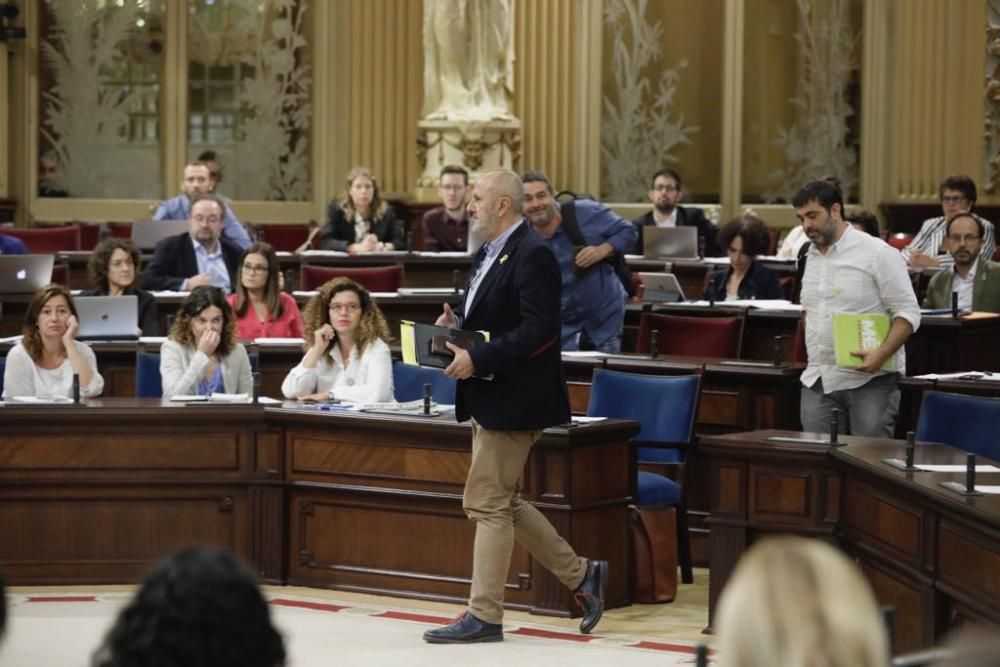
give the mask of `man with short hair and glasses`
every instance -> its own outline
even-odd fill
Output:
[[[421,220],[423,250],[433,252],[445,251],[462,252],[468,251],[469,217],[465,201],[468,189],[468,172],[460,166],[447,165],[441,170],[439,192],[443,205],[427,211]]]
[[[703,211],[696,207],[684,207],[679,205],[684,192],[680,175],[675,170],[664,168],[654,174],[648,196],[655,208],[632,221],[638,232],[638,238],[632,251],[636,254],[643,254],[643,228],[647,226],[669,227],[680,226],[694,226],[698,228],[699,245],[704,245],[704,256],[719,256],[719,250],[716,241],[718,230],[706,217]]]
[[[191,205],[188,232],[165,238],[156,244],[152,260],[142,275],[141,283],[144,289],[155,290],[189,291],[199,286],[210,285],[221,288],[230,293],[237,278],[242,251],[239,247],[222,237],[226,210],[225,202],[217,195],[203,194],[195,197]]]
[[[949,218],[946,227],[946,239],[953,262],[953,270],[944,270],[935,274],[930,281],[924,303],[924,307],[937,309],[950,308],[952,303],[952,293],[958,293],[958,310],[966,312],[976,311],[991,312],[1000,312],[1000,264],[985,259],[980,256],[985,228],[980,218],[969,212],[960,212]]]
[[[984,229],[983,240],[980,255],[984,260],[992,260],[995,249],[994,228],[992,223],[971,212],[976,202],[977,194],[975,182],[966,175],[952,175],[942,181],[939,192],[943,215],[924,221],[919,232],[902,252],[904,258],[910,266],[922,268],[934,267],[951,268],[954,260],[946,241],[946,222],[960,212],[969,212],[981,222]]]

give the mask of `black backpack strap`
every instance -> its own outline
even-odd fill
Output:
[[[574,246],[585,246],[587,244],[577,223],[575,211],[575,203],[571,201],[561,204],[560,211],[563,229]]]

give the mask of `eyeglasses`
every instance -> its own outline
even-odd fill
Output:
[[[949,235],[948,238],[949,241],[956,244],[971,244],[980,240],[981,240],[981,236],[967,235],[960,236],[956,235]]]
[[[192,218],[195,223],[201,223],[216,224],[222,221],[222,218],[218,216],[193,216]]]
[[[460,191],[468,187],[464,185],[441,185],[440,188],[445,191]]]
[[[963,195],[957,195],[947,196],[943,195],[939,197],[941,202],[947,204],[959,204],[963,202],[969,200]]]
[[[663,192],[670,194],[677,192],[678,188],[672,185],[658,185],[653,188],[654,191]]]
[[[250,273],[266,273],[269,269],[269,265],[261,265],[243,264],[242,267],[243,271]]]
[[[330,312],[340,312],[353,313],[358,312],[361,308],[360,304],[354,303],[330,303],[329,308]]]

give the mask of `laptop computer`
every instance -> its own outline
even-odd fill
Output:
[[[648,226],[643,229],[643,257],[650,259],[695,259],[699,258],[698,249],[698,229],[693,226],[665,227]]]
[[[54,259],[54,255],[32,255],[0,255],[0,294],[17,294],[32,293],[51,282]]]
[[[639,277],[643,284],[643,292],[642,301],[648,303],[673,303],[687,300],[676,277],[671,273],[639,272]]]
[[[189,225],[187,220],[135,220],[131,227],[131,239],[139,250],[152,250],[160,240],[189,231]]]
[[[136,340],[138,336],[138,297],[134,295],[125,295],[117,297],[103,296],[78,297],[73,300],[78,313],[79,329],[77,335],[77,340]]]

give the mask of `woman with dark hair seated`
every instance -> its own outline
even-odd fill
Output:
[[[292,296],[280,290],[279,283],[280,272],[278,259],[272,245],[265,243],[254,243],[243,254],[240,264],[240,274],[236,284],[235,293],[228,296],[228,301],[233,308],[237,318],[238,333],[241,340],[252,340],[271,337],[286,338],[301,338],[303,334],[302,318],[298,305]]]
[[[140,256],[138,250],[130,240],[121,238],[112,237],[99,242],[88,262],[88,276],[95,289],[82,291],[80,296],[111,296],[134,295],[138,300],[138,326],[143,336],[159,336],[159,318],[155,297],[150,293],[135,287]]]
[[[405,250],[405,239],[402,224],[397,220],[393,211],[381,197],[377,180],[367,167],[359,166],[351,169],[346,178],[344,193],[340,199],[329,204],[326,223],[320,234],[318,245],[319,249],[345,251],[352,255],[371,252]]]
[[[301,362],[289,372],[282,384],[282,393],[287,398],[322,400],[336,399],[354,402],[385,402],[393,400],[392,366],[390,350],[386,342],[390,333],[384,316],[365,288],[347,278],[339,277],[324,284],[306,306],[304,317],[305,330],[304,341],[306,352]]]
[[[207,396],[213,393],[251,393],[253,381],[249,358],[244,347],[236,341],[235,315],[226,300],[226,295],[219,287],[201,286],[192,290],[179,309],[169,336],[161,348],[162,397],[168,399],[176,395],[194,395]]]
[[[715,301],[725,301],[755,299],[785,299],[776,273],[755,261],[756,257],[765,253],[768,247],[769,237],[766,225],[756,216],[748,214],[724,224],[717,237],[719,246],[727,250],[730,267],[710,273],[704,298]]]
[[[97,368],[96,357],[89,346],[74,339],[78,329],[77,313],[70,291],[61,285],[51,284],[37,290],[27,308],[20,342],[8,352],[4,373],[3,398],[26,396],[42,398],[71,398],[73,393],[73,375],[79,375],[80,396],[85,397],[97,397],[103,392],[104,381]]]
[[[845,221],[851,225],[856,229],[864,232],[876,238],[881,238],[878,219],[872,212],[866,209],[859,209],[845,217]]]
[[[218,548],[188,547],[157,564],[145,577],[140,588],[119,615],[92,658],[93,667],[188,667],[206,665],[214,667],[280,667],[286,663],[286,653],[282,636],[273,626],[268,605],[257,585],[254,575],[230,552]]]

